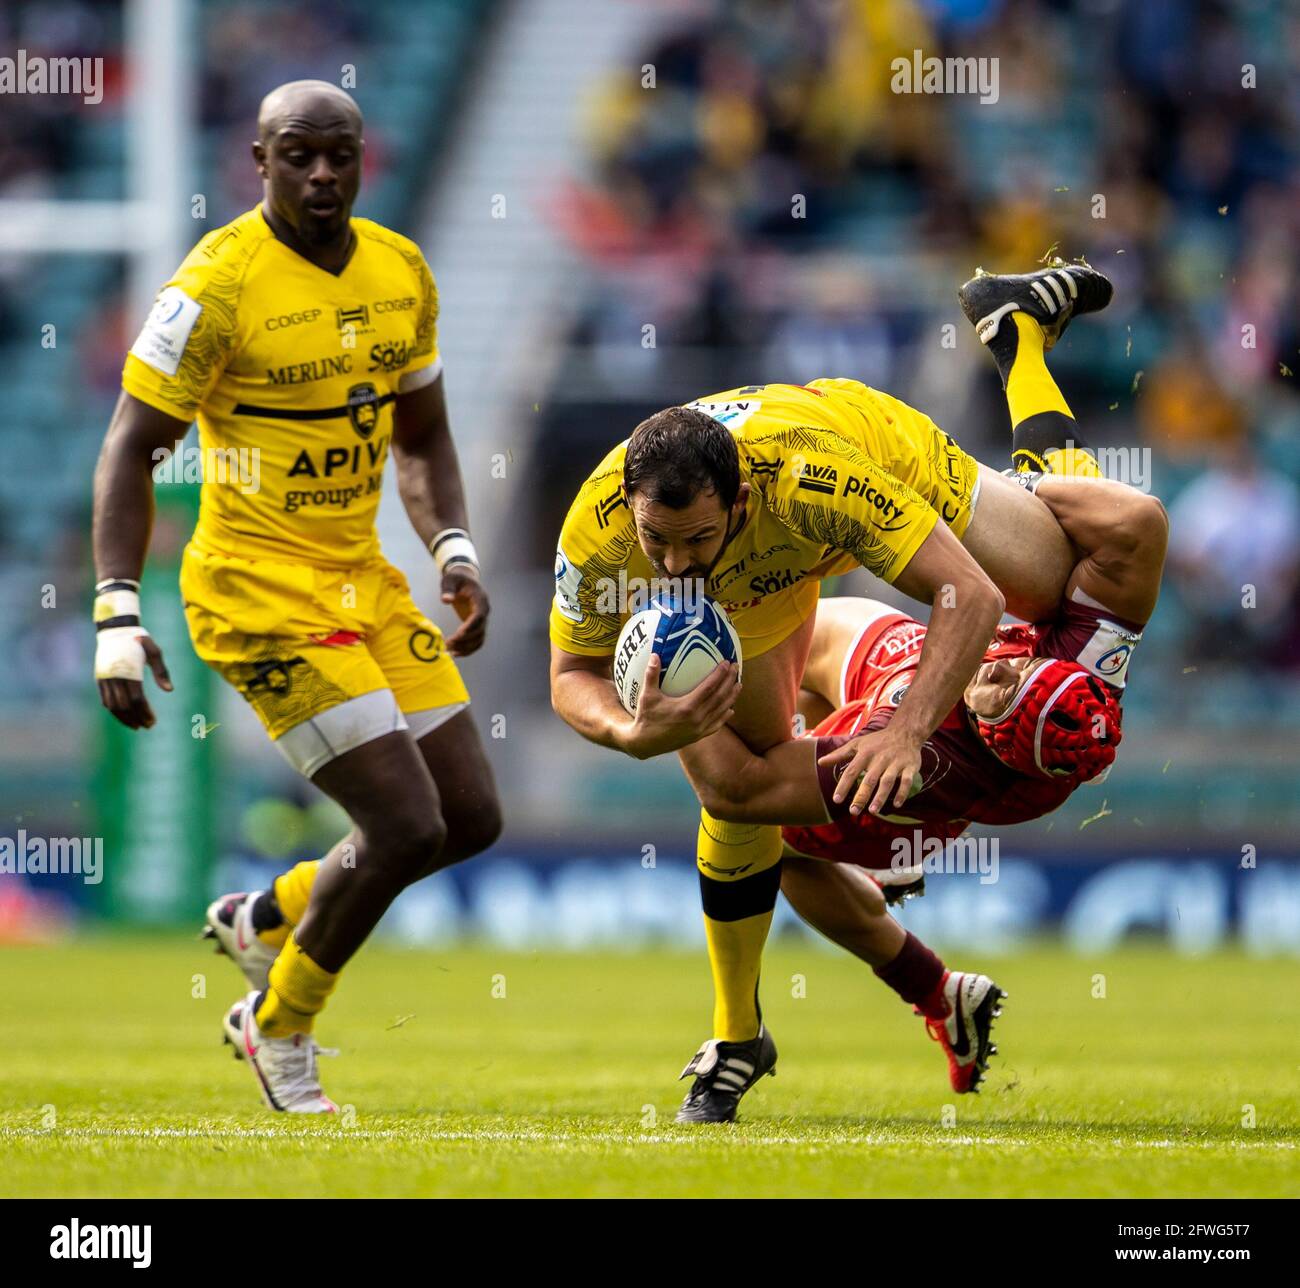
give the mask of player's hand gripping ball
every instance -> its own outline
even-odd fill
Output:
[[[741,649],[739,637],[722,609],[712,599],[702,596],[689,603],[675,597],[659,597],[646,609],[632,615],[622,629],[614,655],[613,678],[620,701],[629,713],[635,715],[644,685],[645,672],[651,656],[657,654],[661,660],[660,690],[669,697],[680,697],[690,692],[722,662],[734,662],[741,669]]]

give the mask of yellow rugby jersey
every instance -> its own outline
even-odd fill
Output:
[[[378,554],[375,520],[392,433],[393,399],[435,378],[440,367],[436,342],[437,294],[433,278],[416,243],[367,219],[350,220],[357,244],[347,266],[336,276],[312,264],[275,237],[259,207],[201,239],[160,293],[143,330],[126,358],[122,383],[127,393],[180,420],[198,420],[203,469],[200,516],[193,539],[196,546],[211,553],[340,567],[359,565]]]
[[[712,415],[730,429],[739,447],[741,478],[752,486],[744,523],[720,555],[705,589],[729,614],[750,657],[779,644],[814,610],[821,579],[861,566],[892,583],[942,516],[960,537],[968,520],[979,465],[928,418],[896,399],[851,380],[823,379],[806,386],[768,384],[731,390],[686,404]],[[564,651],[596,657],[612,653],[632,595],[656,575],[637,542],[633,520],[622,491],[626,441],[613,448],[583,485],[563,525],[556,561],[556,591],[550,614],[550,639]]]

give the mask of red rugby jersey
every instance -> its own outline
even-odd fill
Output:
[[[784,827],[786,844],[802,854],[879,869],[890,869],[897,838],[951,839],[963,833],[970,823],[1013,824],[1040,817],[1061,806],[1077,784],[1023,775],[1007,767],[986,748],[971,726],[963,704],[958,703],[922,747],[921,786],[898,811],[883,818],[865,814],[815,826]],[[845,703],[807,735],[819,739],[823,752],[858,734],[886,727],[913,678],[924,642],[927,626],[900,612],[872,621],[855,645],[844,670]],[[1040,656],[1081,662],[1110,683],[1122,688],[1130,653],[1140,638],[1139,627],[1091,604],[1069,601],[1050,623],[999,625],[985,659]]]

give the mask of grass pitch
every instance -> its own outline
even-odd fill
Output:
[[[1189,960],[1142,949],[1085,959],[1048,948],[985,962],[954,953],[954,964],[982,965],[1011,995],[996,1035],[1000,1048],[981,1096],[953,1096],[940,1052],[907,1008],[852,960],[787,942],[768,951],[764,976],[765,1015],[782,1051],[777,1073],[750,1092],[734,1127],[676,1127],[671,1118],[687,1084],[673,1080],[709,1028],[710,986],[705,958],[660,952],[590,955],[463,950],[437,954],[370,947],[347,971],[318,1031],[321,1042],[341,1047],[339,1059],[321,1059],[324,1086],[345,1112],[331,1120],[293,1121],[262,1109],[252,1073],[220,1045],[220,1015],[243,990],[233,966],[190,939],[111,938],[5,951],[0,1016],[0,1194],[52,1196],[391,1196],[510,1195],[1267,1196],[1300,1194],[1300,1058],[1292,1025],[1295,967],[1228,954]]]

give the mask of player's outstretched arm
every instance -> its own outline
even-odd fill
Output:
[[[468,520],[459,463],[448,420],[443,378],[440,373],[433,381],[395,398],[393,448],[399,493],[414,529],[439,563],[442,602],[453,605],[462,623],[446,643],[452,656],[471,655],[484,644],[490,605],[480,578],[477,560],[468,536]]]
[[[1067,596],[1078,590],[1117,615],[1142,623],[1150,619],[1158,597],[1168,541],[1168,517],[1160,500],[1123,483],[1101,478],[1046,475],[1037,483],[1036,494],[1049,508],[1081,557],[1066,585]]]
[[[959,699],[981,661],[1006,604],[1002,595],[945,524],[937,523],[893,583],[911,597],[931,603],[932,610],[916,676],[886,729],[854,739],[822,759],[823,765],[844,765],[833,799],[840,804],[852,793],[851,813],[878,812],[904,805],[920,766],[922,745]]]
[[[692,745],[689,756],[682,759],[684,770],[703,808],[714,818],[728,822],[761,824],[820,825],[830,820],[816,759],[816,740],[799,739],[778,743],[760,755],[752,751],[734,731],[726,727]]]
[[[610,673],[611,658],[569,653],[552,643],[550,681],[552,708],[568,725],[589,741],[644,759],[683,748],[719,730],[733,714],[740,685],[736,666],[722,662],[695,689],[680,698],[664,695],[659,688],[660,659],[655,655],[648,661],[642,693],[635,718],[627,713],[620,704]]]
[[[151,534],[154,512],[153,471],[165,452],[171,452],[188,431],[188,425],[123,391],[119,396],[95,470],[93,508],[93,546],[97,587],[96,615],[97,641],[95,672],[103,706],[129,728],[151,728],[156,720],[143,689],[143,671],[147,663],[161,689],[172,689],[160,649],[139,623],[138,587]]]

